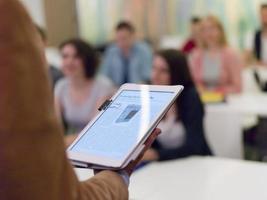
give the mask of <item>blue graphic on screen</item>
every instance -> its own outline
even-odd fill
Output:
[[[152,91],[148,92],[147,98],[148,104],[144,103],[144,99],[140,91],[130,90],[124,90],[118,96],[101,116],[80,139],[72,149],[72,151],[92,155],[109,157],[113,159],[121,159],[125,157],[128,152],[140,137],[140,129],[144,122],[143,118],[144,114],[149,117],[148,123],[150,124],[164,107],[171,101],[175,94],[171,92]],[[144,107],[148,105],[149,109]],[[147,111],[149,111],[149,113],[143,113]]]
[[[132,104],[130,105],[128,105],[124,110],[120,116],[116,121],[116,123],[122,123],[129,122],[138,112],[139,110],[140,112],[141,107],[140,105]]]

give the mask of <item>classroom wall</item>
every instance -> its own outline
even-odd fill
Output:
[[[43,27],[45,27],[46,23],[45,20],[44,7],[43,0],[21,0],[22,2],[26,7],[33,19],[37,24]]]
[[[147,1],[141,0],[100,0],[96,1],[88,0],[77,0],[77,5],[79,12],[79,29],[82,36],[93,43],[102,43],[112,38],[112,31],[115,24],[121,19],[128,19],[134,22],[139,31],[139,37],[144,37],[149,38],[155,41],[159,40],[163,35],[179,35],[182,37],[186,37],[188,33],[188,22],[192,15],[204,16],[208,14],[214,14],[220,17],[224,24],[231,43],[233,43],[240,48],[244,48],[244,46],[247,34],[252,32],[258,28],[258,10],[260,3],[267,1],[265,0],[151,0]]]
[[[45,0],[44,3],[46,20],[47,24],[48,36],[49,41],[48,41],[50,46],[57,46],[65,40],[79,36],[78,35],[77,17],[76,6],[76,2],[73,0]]]
[[[42,27],[46,29],[48,36],[48,46],[57,46],[63,41],[70,38],[77,37],[78,35],[77,19],[76,6],[76,0],[20,0],[26,7],[28,11],[32,17],[35,23]]]

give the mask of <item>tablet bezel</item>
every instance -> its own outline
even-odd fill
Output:
[[[126,158],[122,160],[112,159],[108,157],[102,156],[97,156],[86,154],[71,151],[72,149],[83,136],[92,125],[97,121],[99,117],[101,117],[105,110],[100,111],[96,117],[92,120],[88,124],[81,132],[72,144],[68,147],[67,152],[68,158],[73,161],[87,163],[90,165],[94,165],[105,166],[113,168],[118,168],[122,167],[131,155],[140,144],[143,144],[153,130],[158,124],[169,109],[172,106],[176,99],[182,91],[184,87],[180,85],[175,86],[149,85],[129,84],[123,84],[120,88],[116,93],[110,100],[112,101],[116,99],[120,95],[122,91],[127,90],[136,90],[140,91],[143,89],[150,91],[159,92],[173,92],[174,96],[170,103],[165,106],[159,113],[157,117],[151,123],[149,130],[145,133],[140,141],[138,141],[136,145],[131,148],[127,154]]]

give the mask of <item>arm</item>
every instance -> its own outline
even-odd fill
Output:
[[[151,77],[151,73],[152,63],[153,57],[151,48],[145,43],[143,48],[143,52],[142,56],[143,64],[142,68],[143,70],[141,71],[142,73],[141,81],[144,82],[149,81]]]
[[[245,36],[244,45],[244,49],[242,53],[242,59],[243,59],[245,64],[248,65],[258,64],[257,63],[258,51],[258,36],[260,36],[259,31],[255,32],[257,33],[251,32],[247,33]]]
[[[0,89],[1,93],[0,104],[0,160],[1,164],[0,175],[1,179],[0,190],[0,199],[48,199],[52,200],[57,199],[64,199],[68,200],[77,199],[94,199],[98,200],[111,199],[124,200],[128,198],[128,194],[127,187],[122,178],[114,172],[106,171],[100,173],[90,180],[80,183],[77,179],[71,166],[66,157],[62,133],[54,112],[52,92],[49,88],[48,83],[49,82],[45,59],[40,38],[36,32],[35,28],[25,10],[17,0],[0,0],[0,51],[1,55],[0,64]]]
[[[108,47],[104,54],[100,67],[100,71],[99,71],[102,76],[103,74],[103,76],[108,78],[109,80],[110,74],[110,64],[112,60],[112,53],[111,48],[113,47],[109,46],[111,47]]]
[[[61,106],[60,99],[59,97],[55,96],[54,99],[54,103],[55,111],[56,115],[60,122],[61,120],[62,122],[62,112],[63,110]]]
[[[201,91],[205,90],[205,88],[203,84],[203,80],[202,65],[202,54],[201,50],[197,49],[196,50],[192,50],[194,51],[188,56],[188,60],[190,68],[190,71],[195,84],[198,90]]]
[[[229,57],[226,62],[227,66],[228,74],[230,82],[223,88],[223,90],[226,94],[233,93],[240,93],[242,89],[242,70],[244,67],[244,63],[242,58],[241,57],[241,56],[234,52],[230,52],[229,55]]]

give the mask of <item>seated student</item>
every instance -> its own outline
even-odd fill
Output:
[[[135,29],[131,23],[123,21],[117,25],[116,30],[116,42],[109,47],[106,51],[102,64],[101,69],[101,73],[110,79],[114,82],[117,87],[125,83],[139,83],[148,81],[150,76],[152,61],[152,52],[148,45],[144,42],[136,41],[135,36]]]
[[[184,44],[182,48],[182,52],[186,54],[189,54],[199,45],[201,36],[200,35],[201,23],[201,19],[197,17],[193,17],[191,20],[191,32],[190,37]]]
[[[57,113],[60,118],[62,116],[67,126],[67,134],[72,134],[80,132],[94,116],[97,112],[98,108],[103,101],[114,92],[114,87],[106,80],[96,77],[96,75],[98,64],[98,57],[96,52],[90,45],[79,39],[73,39],[63,43],[60,47],[62,58],[62,69],[65,77],[57,83],[55,90],[55,105]],[[67,143],[68,145],[76,135],[68,136]]]
[[[185,88],[180,97],[173,106],[159,125],[163,133],[157,138],[156,142],[153,146],[153,148],[146,152],[143,158],[143,161],[150,161],[157,160],[161,161],[180,158],[192,155],[211,155],[211,151],[208,146],[205,137],[203,125],[204,109],[197,91],[193,82],[185,55],[176,50],[163,50],[155,54],[152,72],[152,84],[159,85],[183,85]]]
[[[54,88],[57,82],[62,78],[63,78],[63,75],[61,71],[55,67],[51,65],[48,65],[50,78],[51,79],[53,88]],[[45,48],[46,48],[47,42],[47,36],[45,30],[40,27],[41,26],[36,25],[36,28],[41,37],[44,47]]]
[[[254,44],[254,54],[259,64],[263,65],[267,65],[267,4],[262,4],[264,5],[261,5],[260,13],[261,19],[261,28],[255,33]]]
[[[197,86],[200,91],[217,91],[227,95],[228,94],[241,92],[241,71],[243,67],[243,62],[240,55],[239,55],[233,50],[228,46],[226,38],[223,27],[219,20],[213,16],[208,16],[202,20],[202,47],[197,49],[192,53],[190,61],[191,61],[191,69],[194,80]]]
[[[255,33],[253,45],[253,53],[255,59],[256,57],[256,62],[259,66],[259,67],[263,66],[266,67],[267,65],[267,4],[262,4],[260,8],[261,24],[261,28],[257,31]],[[254,77],[260,89],[265,92],[267,91],[267,83],[264,81],[260,79],[259,71],[255,70],[254,71]],[[251,55],[251,47],[246,54],[249,59]]]

